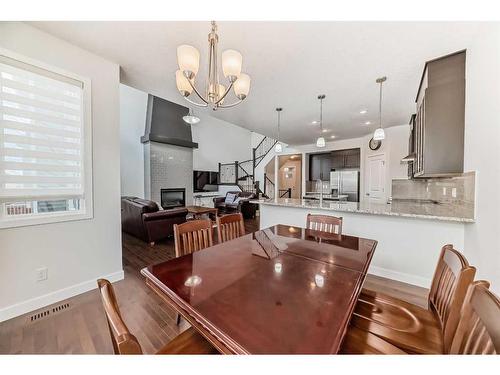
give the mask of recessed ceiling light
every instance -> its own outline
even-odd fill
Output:
[[[361,109],[359,113],[362,114],[366,114],[367,112],[367,110],[366,109],[362,109],[362,111]]]
[[[331,135],[330,138],[333,139],[337,137],[335,135]]]
[[[325,133],[329,131],[329,129],[324,129],[323,128],[322,133]]]
[[[363,124],[368,125],[372,124],[371,123],[370,121],[367,121]]]

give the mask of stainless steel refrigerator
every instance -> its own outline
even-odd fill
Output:
[[[338,171],[331,171],[330,176],[330,180],[332,195],[348,195],[347,201],[359,202],[359,170],[340,170]]]

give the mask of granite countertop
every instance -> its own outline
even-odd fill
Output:
[[[313,209],[347,212],[351,212],[367,214],[395,216],[459,222],[466,223],[474,222],[474,215],[473,208],[454,204],[445,204],[423,203],[411,201],[395,201],[391,204],[374,203],[367,201],[356,202],[336,201],[323,201],[320,206],[319,200],[289,199],[283,197],[279,199],[268,199],[254,200],[253,203],[275,206],[291,207]]]
[[[348,195],[342,194],[337,195],[327,194],[323,194],[323,199],[335,199],[333,200],[340,199],[347,199],[348,197]],[[312,199],[319,199],[320,193],[312,192],[306,192],[305,198],[306,197]]]

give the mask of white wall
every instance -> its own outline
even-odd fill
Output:
[[[230,163],[236,161],[244,161],[252,158],[252,132],[248,130],[222,120],[217,119],[206,114],[196,112],[196,115],[202,120],[197,124],[192,126],[192,133],[193,141],[198,143],[198,149],[194,149],[193,154],[193,169],[198,170],[218,171],[218,163]]]
[[[260,135],[251,136],[253,132],[222,120],[217,119],[205,113],[194,112],[202,121],[191,127],[193,141],[199,144],[198,149],[193,149],[193,170],[201,170],[218,171],[218,163],[228,163],[252,159],[252,146],[253,136],[256,140]],[[140,141],[140,136],[144,135],[147,100],[148,94],[125,85],[120,85],[120,114],[121,162],[121,181],[122,195],[133,195],[144,196],[143,178],[144,174],[143,157],[143,147]]]
[[[135,196],[144,198],[144,149],[143,145],[140,141],[140,137],[144,135],[148,94],[125,85],[120,85],[120,163],[121,185],[121,196]]]
[[[477,267],[477,277],[489,280],[492,284],[491,289],[500,294],[500,29],[499,25],[485,24],[485,30],[472,45],[467,46],[466,68],[467,84],[466,91],[465,170],[476,170],[476,222],[465,227],[465,254],[471,264]]]
[[[0,26],[0,47],[91,79],[92,89],[93,167],[94,219],[23,227],[0,230],[0,321],[10,318],[96,287],[96,278],[105,277],[113,281],[123,278],[121,254],[119,154],[119,66],[22,23],[2,22]],[[35,269],[42,266],[48,267],[48,281],[36,282]]]

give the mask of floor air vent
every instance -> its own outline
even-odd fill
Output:
[[[69,308],[71,304],[67,303],[64,303],[35,313],[29,317],[29,322],[36,322],[40,320],[48,317],[58,313]]]

